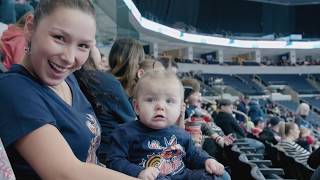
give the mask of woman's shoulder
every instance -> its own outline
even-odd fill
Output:
[[[283,147],[291,147],[291,148],[296,146],[297,144],[294,142],[292,141],[282,140],[277,144]]]
[[[0,75],[0,95],[7,92],[8,93],[12,94],[16,92],[16,93],[20,92],[31,91],[32,89],[36,89],[42,85],[38,83],[38,82],[22,73],[10,72],[10,71]]]

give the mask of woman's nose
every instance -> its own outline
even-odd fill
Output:
[[[66,46],[68,47],[65,47],[62,55],[61,58],[63,60],[67,63],[65,64],[73,64],[75,62],[76,52],[75,48],[70,46]]]

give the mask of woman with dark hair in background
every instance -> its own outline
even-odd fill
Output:
[[[127,38],[123,38],[125,39],[120,39],[116,40],[112,47],[110,51],[109,58],[109,65],[111,69],[110,71],[120,82],[127,93],[128,96],[131,97],[133,96],[133,90],[138,79],[137,74],[137,72],[139,68],[139,63],[143,61],[145,56],[144,52],[143,47],[139,42],[133,39]]]

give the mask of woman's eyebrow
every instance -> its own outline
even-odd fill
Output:
[[[54,32],[58,31],[63,34],[69,37],[72,37],[72,35],[68,32],[60,28],[56,27],[52,27],[50,31],[50,32],[54,31]],[[89,39],[84,39],[80,41],[86,43],[91,44],[95,43],[95,40]]]

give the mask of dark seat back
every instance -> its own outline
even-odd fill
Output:
[[[239,168],[239,173],[237,177],[239,179],[257,180],[265,180],[264,176],[263,175],[260,171],[257,165],[249,162],[245,154],[241,154],[239,157],[239,163],[238,170]]]
[[[320,165],[314,172],[310,180],[319,180],[320,178]]]

